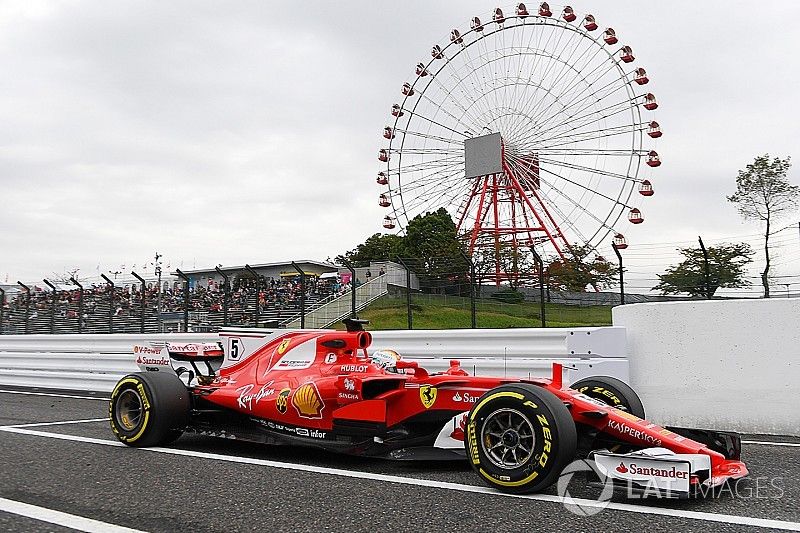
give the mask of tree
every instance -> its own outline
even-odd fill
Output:
[[[764,243],[765,261],[765,268],[761,276],[764,289],[764,297],[769,299],[769,280],[768,276],[770,267],[769,240],[772,222],[796,209],[796,201],[800,193],[800,187],[790,184],[786,177],[788,171],[791,166],[790,157],[783,159],[777,157],[771,160],[768,153],[755,158],[754,162],[746,166],[745,170],[740,170],[736,179],[737,191],[732,195],[727,197],[728,201],[737,204],[737,208],[741,216],[746,219],[759,221],[765,224]]]
[[[342,259],[349,261],[356,267],[365,267],[369,266],[370,261],[383,261],[391,259],[399,255],[403,255],[404,241],[403,237],[397,235],[376,233],[371,236],[363,243],[358,245],[356,248],[336,257],[337,263],[342,263]]]
[[[708,247],[707,251],[709,258],[709,282],[708,293],[713,295],[718,288],[741,288],[750,286],[750,282],[744,278],[746,265],[751,262],[754,251],[747,243],[724,244],[714,247]],[[681,263],[667,268],[665,274],[658,274],[660,282],[653,289],[660,290],[664,294],[674,294],[685,293],[697,298],[706,296],[705,262],[702,250],[698,248],[683,248],[678,250],[685,258]]]
[[[566,260],[559,258],[552,261],[546,266],[546,272],[549,278],[549,287],[557,289],[578,292],[584,292],[588,285],[600,289],[609,287],[614,284],[619,272],[619,268],[600,256],[596,256],[590,261],[589,257],[594,251],[590,246],[573,245]]]
[[[422,284],[439,285],[448,280],[466,279],[469,272],[469,263],[463,255],[462,243],[458,238],[457,228],[450,215],[443,207],[435,212],[418,215],[409,222],[404,240],[404,251],[407,256],[418,259],[420,272],[417,272]]]
[[[493,242],[490,246],[480,246],[475,249],[472,256],[472,261],[475,266],[475,283],[479,288],[487,281],[494,283],[497,278],[497,269],[499,268],[502,278],[512,291],[517,291],[521,287],[528,284],[535,283],[538,278],[538,271],[529,248],[521,246],[514,247],[513,243],[509,241],[501,241],[495,245]]]

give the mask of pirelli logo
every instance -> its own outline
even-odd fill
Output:
[[[473,464],[477,465],[481,463],[480,462],[477,439],[475,432],[475,422],[470,422],[467,426],[467,440],[469,447],[470,458]]]

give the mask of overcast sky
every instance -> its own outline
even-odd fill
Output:
[[[384,2],[380,1],[228,2],[186,1],[132,2],[4,0],[0,4],[0,199],[0,280],[34,280],[77,267],[84,276],[140,265],[160,251],[171,266],[198,267],[333,257],[380,230],[384,212],[376,203],[377,152],[391,107],[417,62],[428,58],[431,44],[445,42],[452,27],[468,28],[471,15],[487,17],[496,4],[480,0]],[[577,12],[592,12],[602,27],[612,25],[647,70],[660,104],[656,117],[665,132],[658,145],[664,164],[653,173],[656,194],[642,206],[646,223],[627,229],[632,278],[653,276],[674,258],[674,242],[757,234],[759,227],[744,223],[724,197],[733,192],[735,174],[758,154],[797,155],[800,125],[796,117],[800,71],[798,66],[800,2],[594,1],[573,6]],[[778,274],[800,274],[798,231],[782,233]],[[800,183],[800,166],[790,172],[791,182]],[[634,243],[665,243],[637,248]]]

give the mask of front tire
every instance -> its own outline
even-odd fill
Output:
[[[510,493],[527,493],[539,491],[551,485],[568,463],[574,459],[577,441],[575,424],[566,406],[554,395],[545,389],[531,384],[518,383],[501,386],[491,390],[481,397],[471,410],[468,416],[465,440],[466,453],[472,467],[488,485]]]
[[[190,409],[190,393],[181,380],[175,375],[163,372],[146,372],[127,375],[119,381],[112,392],[109,404],[109,415],[112,431],[121,442],[134,447],[156,446],[170,443],[179,437],[188,420]]]
[[[624,382],[616,378],[608,376],[594,376],[579,380],[571,385],[570,388],[574,389],[590,397],[601,401],[611,406],[628,412],[642,419],[646,419],[645,410],[642,401],[633,389]]]

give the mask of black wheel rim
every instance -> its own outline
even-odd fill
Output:
[[[532,425],[527,416],[517,410],[509,408],[501,408],[488,415],[482,427],[480,443],[484,453],[491,463],[499,468],[506,470],[512,470],[522,467],[530,460],[535,446],[536,440]]]
[[[143,408],[143,404],[139,392],[134,389],[126,389],[118,397],[115,408],[115,418],[118,424],[126,431],[132,431],[139,426],[142,418]]]

